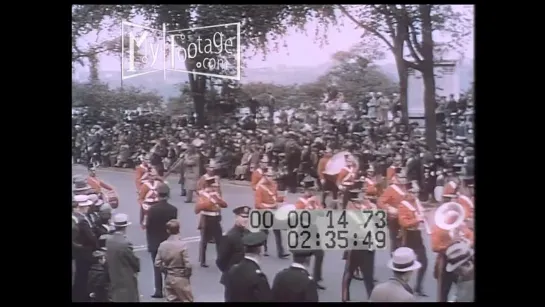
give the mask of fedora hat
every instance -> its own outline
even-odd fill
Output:
[[[416,260],[416,255],[414,251],[410,248],[406,247],[400,247],[393,252],[392,258],[388,261],[387,266],[391,269],[398,272],[407,272],[417,270],[421,267],[421,263]]]
[[[78,207],[91,206],[93,203],[89,198],[87,195],[75,195],[74,198],[74,202],[76,202]]]
[[[453,271],[464,263],[474,255],[474,251],[467,242],[456,242],[447,248],[445,254],[447,258],[447,262],[446,269],[447,272],[451,272]]]
[[[123,213],[117,213],[113,218],[113,222],[114,226],[121,227],[125,227],[131,225],[131,224],[128,220],[128,215]]]

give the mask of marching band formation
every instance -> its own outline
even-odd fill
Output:
[[[317,195],[315,178],[307,177],[303,180],[304,192],[293,205],[284,203],[285,193],[279,190],[276,173],[266,154],[251,175],[251,188],[254,194],[254,209],[290,209],[318,210],[326,208],[344,210],[381,209],[387,212],[392,257],[388,265],[395,272],[392,279],[377,285],[374,276],[375,251],[371,250],[345,250],[343,256],[345,266],[342,277],[341,297],[343,302],[350,302],[350,287],[353,279],[363,280],[370,301],[415,301],[415,296],[427,296],[422,286],[428,263],[424,236],[431,236],[431,248],[436,254],[433,277],[437,280],[438,302],[448,302],[451,287],[472,279],[473,234],[473,177],[457,173],[453,167],[448,167],[442,177],[444,184],[441,195],[435,197],[442,203],[435,212],[433,221],[428,221],[419,197],[420,188],[417,182],[407,180],[406,162],[397,157],[388,168],[384,177],[376,173],[372,165],[366,170],[361,169],[357,159],[348,151],[335,152],[328,147],[318,163],[319,184],[323,189],[322,195]],[[194,187],[185,185],[186,193],[196,193],[195,211],[201,236],[199,251],[200,267],[207,267],[206,250],[209,242],[215,242],[217,247],[216,264],[222,273],[220,282],[225,286],[225,302],[318,302],[318,290],[326,288],[322,285],[322,266],[325,255],[324,250],[292,251],[293,263],[290,267],[277,273],[271,284],[259,266],[259,255],[268,256],[268,230],[252,232],[247,229],[250,206],[235,207],[236,225],[223,235],[221,221],[222,211],[229,206],[223,198],[219,178],[214,172],[216,164],[211,160],[204,175],[197,179]],[[133,296],[108,294],[96,287],[87,288],[91,267],[97,263],[104,263],[104,257],[128,243],[123,231],[128,224],[127,217],[119,214],[110,222],[112,208],[117,208],[118,202],[114,188],[100,180],[91,165],[88,177],[74,176],[73,224],[75,269],[73,300],[84,301],[89,294],[96,300],[129,301],[140,300]],[[189,280],[191,272],[185,245],[180,240],[176,208],[166,202],[170,190],[165,180],[170,171],[160,175],[147,156],[136,168],[136,189],[140,211],[140,226],[148,233],[148,249],[155,263],[155,297],[165,297],[169,301],[193,301]],[[286,258],[291,255],[284,249],[281,230],[273,230],[278,258]],[[177,163],[191,169],[195,162],[190,159],[183,159]],[[417,273],[414,287],[408,285],[413,270]],[[315,262],[312,270],[308,269],[312,256]],[[111,289],[115,289],[114,278],[110,277]],[[139,272],[139,262],[134,264],[134,271]],[[92,257],[85,259],[86,252],[92,251]],[[107,272],[115,271],[110,262]],[[174,250],[182,257],[172,256]],[[164,283],[161,276],[166,272]]]

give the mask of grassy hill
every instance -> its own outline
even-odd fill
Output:
[[[242,79],[243,83],[257,82],[272,83],[282,85],[302,84],[315,81],[318,77],[326,73],[333,63],[327,63],[320,65],[311,67],[295,66],[292,67],[282,66],[263,68],[246,69],[244,73],[245,75]],[[140,86],[150,90],[155,90],[165,97],[171,97],[179,95],[178,84],[187,82],[187,74],[168,72],[166,81],[162,80],[161,72],[142,76],[124,81],[124,85]],[[469,90],[474,74],[473,65],[473,60],[468,60],[460,66],[461,90]],[[102,81],[106,82],[115,87],[120,86],[120,72],[112,71],[103,71],[100,76]],[[394,81],[398,81],[395,63],[380,66],[380,69]],[[80,72],[74,79],[84,82],[88,77],[88,72]]]

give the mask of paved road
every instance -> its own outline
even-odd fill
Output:
[[[201,268],[198,264],[198,241],[197,218],[193,211],[194,204],[186,204],[179,194],[176,175],[172,175],[168,180],[171,187],[171,198],[170,202],[178,208],[182,236],[189,242],[191,262],[194,266],[194,273],[191,281],[196,302],[223,302],[223,286],[219,284],[220,273],[215,264],[215,249],[213,244],[207,251],[209,268]],[[153,285],[153,269],[150,255],[145,249],[146,240],[144,231],[138,226],[139,211],[136,199],[133,171],[102,169],[97,172],[101,179],[115,187],[120,199],[120,206],[116,211],[128,214],[133,223],[128,230],[128,236],[136,247],[137,253],[142,263],[142,271],[139,275],[139,284],[142,301],[154,301],[150,297],[154,290]],[[341,260],[342,254],[339,250],[326,253],[323,269],[324,280],[323,285],[327,287],[327,290],[320,291],[320,302],[339,302],[341,298],[341,286],[342,270],[345,262]],[[228,182],[222,182],[222,192],[230,208],[241,205],[248,205],[253,207],[253,194],[248,186],[232,184]],[[432,275],[433,270],[432,265],[436,255],[429,250],[428,254],[429,264],[425,279],[424,290],[430,297],[420,298],[421,301],[435,301],[436,295],[436,282]],[[282,260],[272,256],[262,259],[262,269],[267,275],[271,284],[276,272],[291,264],[290,260]],[[380,281],[384,281],[391,277],[391,272],[386,266],[390,254],[384,250],[376,254],[375,278]],[[353,281],[351,288],[352,301],[365,301],[367,297],[363,282]],[[234,223],[234,215],[228,209],[223,216],[222,224],[226,232]],[[85,168],[80,166],[73,166],[73,174],[86,174]],[[269,243],[271,255],[275,255],[274,250],[274,240],[271,235]],[[295,201],[298,195],[288,195],[288,201]],[[425,238],[425,243],[429,248],[429,238]]]

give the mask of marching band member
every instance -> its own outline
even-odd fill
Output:
[[[216,243],[220,245],[223,231],[220,223],[221,221],[221,216],[220,212],[222,208],[227,208],[227,203],[222,198],[213,186],[216,177],[212,177],[207,180],[207,187],[199,193],[197,202],[195,208],[195,214],[200,214],[199,226],[198,227],[201,233],[200,247],[199,252],[199,259],[201,267],[209,267],[206,263],[206,250],[208,242],[212,237]],[[218,252],[219,248],[215,250]]]
[[[393,163],[387,168],[386,175],[386,179],[388,184],[391,184],[392,181],[398,172],[397,170],[402,167],[402,159],[400,156],[396,156],[394,159]]]
[[[448,230],[439,227],[440,221],[436,221],[431,234],[431,240],[432,250],[437,253],[437,256],[434,271],[434,276],[438,281],[438,301],[443,303],[447,301],[451,286],[455,279],[453,275],[445,270],[447,262],[446,259],[445,252],[449,246],[460,240],[467,241],[473,246],[474,234],[463,222],[456,229]],[[441,224],[451,225],[460,219],[460,214],[465,214],[453,209],[449,209],[444,212],[444,222]]]
[[[206,173],[202,176],[199,179],[197,183],[197,194],[199,193],[207,187],[207,182],[213,182],[213,188],[214,186],[221,197],[222,195],[220,184],[220,177],[214,174],[217,167],[215,160],[211,159],[209,163],[206,167]],[[211,181],[211,179],[212,178],[215,180]]]
[[[306,177],[303,181],[304,187],[304,192],[303,196],[299,198],[295,204],[296,209],[303,210],[319,210],[324,208],[317,198],[314,195],[315,186],[314,182],[314,178],[310,177]],[[322,285],[320,283],[323,277],[322,275],[322,271],[324,256],[324,252],[321,248],[317,250],[311,251],[315,258],[314,262],[313,275],[312,275],[316,282],[317,289],[325,290],[326,288]]]
[[[278,195],[277,186],[273,179],[275,175],[274,171],[268,167],[262,178],[257,183],[255,191],[255,209],[276,209],[279,203],[284,202],[284,196]],[[286,252],[285,254],[280,230],[276,229],[272,231],[274,234],[279,258],[283,259],[289,256]],[[264,255],[268,256],[267,242],[265,242],[264,249]],[[268,236],[269,232],[267,228],[262,231]]]
[[[343,256],[343,260],[345,260],[345,266],[342,279],[342,301],[346,302],[350,301],[350,285],[355,273],[359,269],[363,275],[363,279],[368,296],[370,296],[374,287],[374,268],[375,254],[374,250],[357,250],[345,249]],[[359,190],[351,190],[347,192],[349,199],[346,210],[353,210],[360,211],[366,209],[376,209],[375,205],[367,199],[363,199],[359,198]]]
[[[325,173],[324,175],[325,168],[332,156],[332,152],[331,148],[327,147],[325,151],[323,157],[321,157],[318,163],[317,167],[317,171],[322,189],[323,191],[324,189],[324,185],[326,184]]]
[[[420,269],[418,270],[415,289],[416,294],[420,296],[428,296],[422,292],[422,284],[428,265],[428,259],[426,253],[426,249],[423,240],[422,233],[419,227],[421,223],[425,222],[425,213],[420,211],[421,207],[416,204],[417,198],[417,191],[410,191],[415,193],[408,193],[406,199],[400,202],[398,209],[398,219],[401,230],[401,246],[411,248],[415,252],[417,259],[422,265]]]
[[[257,185],[264,175],[264,172],[267,170],[268,166],[269,160],[267,155],[264,155],[260,162],[260,163],[259,167],[255,169],[252,173],[251,178],[251,186],[254,191],[256,191],[256,187]]]
[[[377,179],[375,175],[375,171],[374,167],[370,164],[368,171],[367,169],[367,174],[364,179],[364,184],[363,186],[365,193],[366,198],[371,199],[376,199],[378,195],[378,184]]]
[[[473,223],[474,206],[473,191],[474,186],[471,182],[473,181],[473,177],[463,177],[461,186],[458,194],[458,198],[454,201],[462,205],[465,210],[465,214],[466,222],[471,229],[470,225]]]
[[[341,169],[337,176],[336,183],[339,190],[343,191],[353,184],[356,179],[356,174],[357,170],[355,166],[355,164],[351,157],[347,154],[348,155],[345,155],[346,166]]]
[[[143,181],[139,191],[138,197],[138,201],[140,205],[140,222],[142,229],[146,229],[147,217],[147,211],[149,210],[150,206],[159,201],[157,190],[158,186],[163,183],[155,168],[152,168],[147,178]]]
[[[89,165],[88,167],[88,171],[89,175],[87,179],[87,183],[93,188],[96,193],[96,194],[101,195],[101,193],[102,189],[104,189],[110,191],[114,191],[113,187],[105,183],[96,176],[96,169],[93,165]]]
[[[150,160],[148,159],[150,159],[149,155],[146,155],[142,161],[136,168],[136,179],[135,181],[137,192],[139,191],[142,184],[142,181],[146,179],[151,171],[151,165],[149,164]]]
[[[315,187],[314,182],[314,178],[310,177],[306,177],[303,181],[304,187],[304,193],[302,197],[298,198],[295,204],[296,208],[300,210],[309,210],[322,209],[324,208],[317,197],[314,194]]]
[[[446,182],[443,188],[443,203],[448,202],[457,197],[460,181],[458,177],[454,175],[453,170],[451,167],[448,171],[448,175],[446,181],[445,179]]]
[[[379,198],[377,204],[379,208],[387,211],[388,215],[388,226],[390,234],[391,250],[392,252],[400,246],[398,236],[400,229],[398,218],[398,206],[405,198],[407,194],[406,187],[406,176],[404,172],[401,172],[392,178],[392,182]]]

